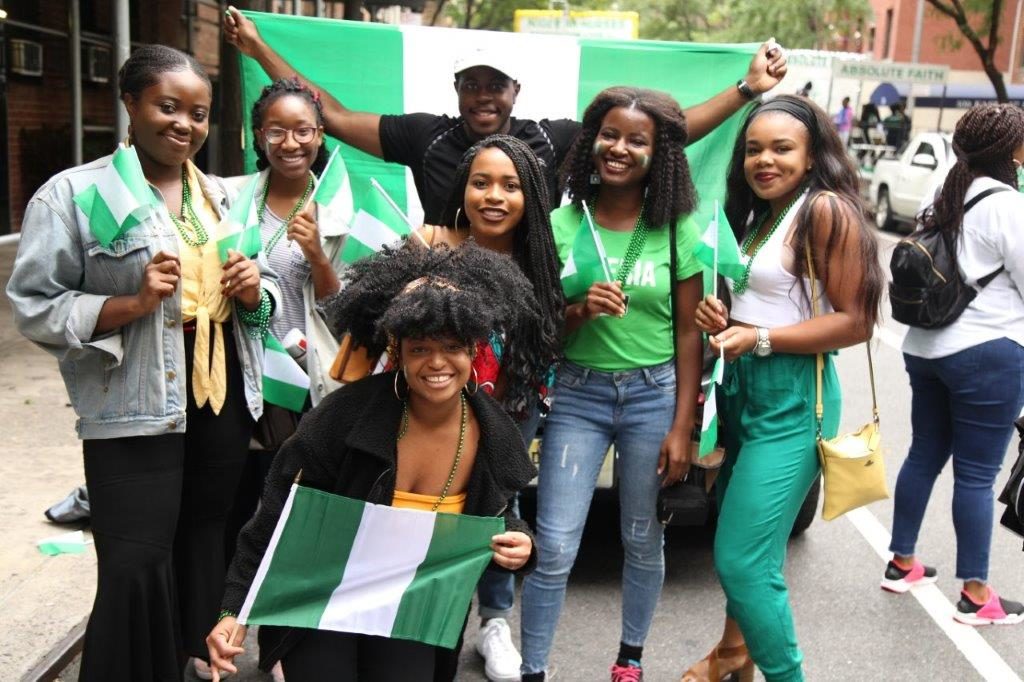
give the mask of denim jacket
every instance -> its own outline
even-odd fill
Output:
[[[57,358],[68,394],[78,417],[76,428],[80,439],[98,439],[186,432],[186,382],[190,380],[186,368],[181,313],[181,288],[163,301],[157,310],[109,333],[93,334],[101,308],[109,297],[138,293],[146,265],[160,249],[178,254],[178,236],[166,210],[159,211],[104,248],[90,232],[87,218],[71,198],[97,181],[113,157],[109,156],[65,171],[48,180],[31,198],[24,215],[20,245],[7,291],[20,333]],[[246,403],[254,420],[262,414],[262,341],[251,338],[233,308],[234,337],[244,377]],[[202,188],[217,213],[223,215],[231,203],[220,180],[198,173]],[[273,299],[276,308],[280,299],[275,278],[260,255],[258,262],[262,275],[261,283]]]

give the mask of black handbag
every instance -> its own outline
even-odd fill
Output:
[[[999,496],[998,501],[1007,506],[1001,518],[1000,523],[1009,530],[1020,536],[1024,537],[1024,417],[1014,422],[1021,438],[1018,457],[1012,468],[1009,478],[1003,490]]]

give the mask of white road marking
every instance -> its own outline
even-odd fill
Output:
[[[939,627],[985,680],[996,682],[1021,682],[1021,678],[1012,669],[977,631],[974,627],[957,623],[953,618],[954,606],[934,584],[915,587],[910,592]],[[874,515],[866,508],[862,507],[845,514],[847,518],[885,563],[892,557],[888,549],[891,536]]]

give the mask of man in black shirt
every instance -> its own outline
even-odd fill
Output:
[[[456,169],[465,151],[477,141],[493,133],[508,133],[528,143],[546,168],[552,202],[557,200],[557,172],[579,128],[579,122],[566,119],[532,121],[510,116],[521,85],[515,80],[514,60],[492,51],[477,51],[457,60],[455,71],[455,88],[459,102],[459,118],[422,113],[391,115],[352,111],[321,89],[326,132],[360,150],[388,161],[403,164],[411,169],[427,223],[438,223],[442,209],[451,191]],[[786,60],[782,50],[772,39],[761,46],[751,62],[746,78],[706,101],[685,110],[690,143],[700,139],[754,97],[774,87],[786,74]],[[297,72],[262,40],[254,23],[231,7],[225,21],[225,38],[244,54],[256,60],[272,80],[292,76]]]

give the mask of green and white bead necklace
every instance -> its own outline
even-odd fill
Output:
[[[795,204],[803,196],[804,191],[800,190],[780,213],[765,236],[757,244],[754,250],[747,258],[742,276],[733,283],[732,291],[736,294],[743,294],[747,289],[752,265],[756,256],[764,245],[770,240]],[[746,255],[761,231],[763,225],[769,214],[765,213],[761,216],[756,225],[745,238],[740,251]]]
[[[456,475],[463,453],[466,432],[467,428],[468,416],[466,395],[464,391],[460,391],[461,407],[461,419],[459,437],[454,461],[446,482],[439,497],[432,507],[431,511],[437,511],[446,498]],[[397,440],[401,440],[407,433],[409,424],[408,399],[403,404],[400,430]]]
[[[288,225],[305,204],[311,193],[314,185],[313,175],[310,174],[303,194],[279,227],[267,242],[265,246],[265,252],[270,253],[285,233]],[[263,218],[266,208],[266,203],[270,185],[270,181],[269,176],[257,206],[257,218],[262,225]]]
[[[182,164],[181,176],[182,188],[181,219],[172,211],[168,210],[168,214],[182,239],[187,245],[197,248],[201,247],[209,241],[209,234],[196,214],[192,204],[192,195],[188,180],[186,167]],[[189,225],[195,235],[190,234]],[[185,226],[187,221],[189,226]]]

